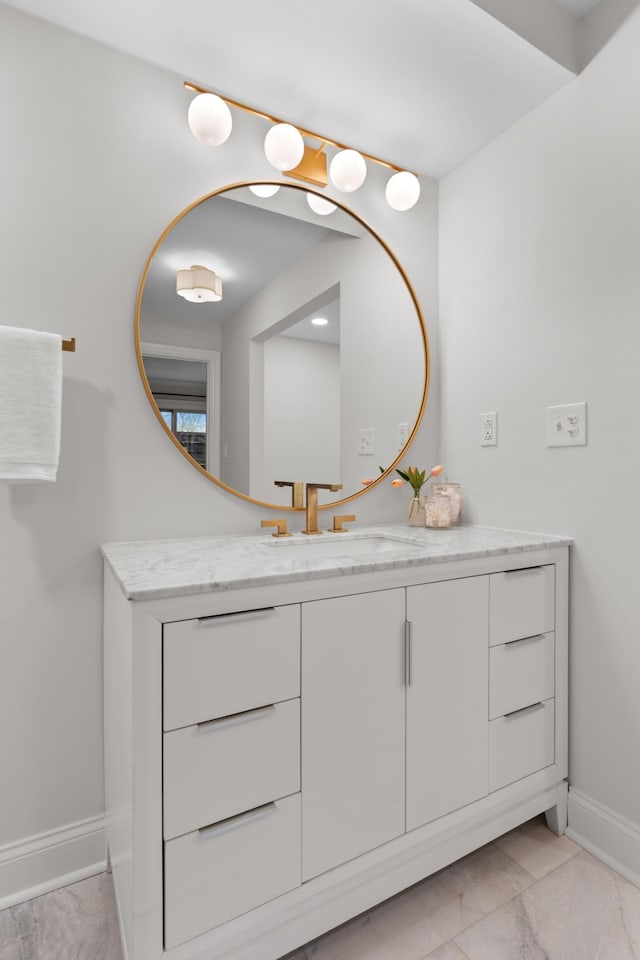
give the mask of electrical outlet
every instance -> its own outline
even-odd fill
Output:
[[[406,444],[408,440],[409,434],[409,423],[399,423],[398,426],[398,437],[399,445],[398,449],[401,450]]]
[[[486,446],[497,445],[497,412],[481,413],[481,427],[480,442],[482,446]]]
[[[583,445],[587,445],[587,420],[586,401],[573,404],[559,405],[547,407],[546,411],[547,421],[547,447]]]
[[[374,428],[360,428],[358,434],[358,455],[373,455],[375,452],[375,435]]]

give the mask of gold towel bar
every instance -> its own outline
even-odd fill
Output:
[[[71,352],[76,352],[76,339],[77,338],[73,337],[67,340],[65,339],[62,340],[62,346],[61,344],[62,351]]]

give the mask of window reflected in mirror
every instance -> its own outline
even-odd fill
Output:
[[[151,351],[162,349],[164,356],[151,353],[143,353],[144,366],[150,389],[163,420],[183,449],[205,470],[209,469],[209,448],[217,446],[218,438],[212,435],[208,418],[208,387],[211,377],[208,362],[171,355],[172,347],[168,345],[147,347]]]

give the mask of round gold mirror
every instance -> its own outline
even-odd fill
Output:
[[[267,507],[292,508],[292,487],[279,484],[313,482],[343,485],[340,494],[321,490],[321,507],[347,501],[364,492],[363,479],[379,480],[400,461],[417,430],[425,409],[429,377],[428,339],[418,299],[398,260],[380,237],[358,216],[339,203],[331,214],[321,215],[310,208],[317,193],[299,185],[280,184],[277,193],[264,197],[268,182],[235,184],[201,198],[177,216],[155,244],[144,270],[136,304],[135,337],[138,364],[146,393],[168,437],[198,470],[224,489]]]

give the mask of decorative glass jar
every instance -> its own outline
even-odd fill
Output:
[[[448,528],[451,524],[451,499],[445,494],[436,492],[432,492],[425,500],[424,505],[425,526],[429,528]]]
[[[450,521],[451,525],[460,524],[461,520],[462,494],[462,484],[455,482],[439,482],[433,483],[431,488],[433,493],[441,493],[447,495],[450,499]]]

